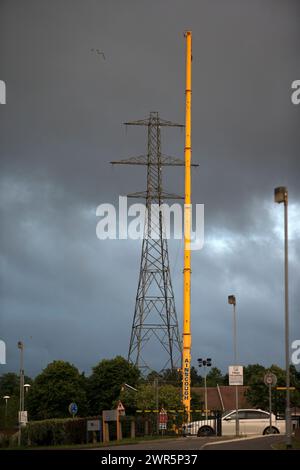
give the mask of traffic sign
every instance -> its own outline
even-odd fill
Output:
[[[107,422],[112,421],[117,421],[118,419],[118,410],[103,410],[102,413],[103,421]]]
[[[69,412],[73,417],[77,414],[78,410],[78,407],[76,403],[74,402],[72,402],[69,406],[68,408]]]
[[[159,413],[159,429],[162,430],[166,430],[167,428],[168,416],[166,411],[165,411],[163,407]]]
[[[27,411],[19,411],[19,423],[24,425],[28,422],[28,418]]]
[[[87,431],[100,431],[101,429],[101,421],[98,419],[94,420],[87,420]]]
[[[159,414],[159,423],[162,424],[166,424],[168,421],[168,416],[166,411],[162,408]]]
[[[277,383],[277,379],[276,375],[270,372],[267,372],[264,377],[264,381],[265,385],[269,386],[273,386],[274,387]]]
[[[117,411],[119,412],[119,415],[125,415],[125,409],[121,401],[119,400],[117,407]]]
[[[234,386],[243,385],[243,366],[235,365],[231,366],[229,366],[229,384],[230,386]]]

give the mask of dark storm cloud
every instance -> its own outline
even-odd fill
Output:
[[[109,160],[140,154],[146,151],[146,132],[140,128],[122,129],[121,122],[146,117],[151,110],[158,110],[163,118],[184,121],[184,28],[193,29],[193,157],[200,165],[193,175],[193,201],[205,204],[205,227],[206,243],[203,250],[193,253],[193,354],[212,355],[215,364],[225,368],[231,360],[231,311],[226,302],[228,293],[235,292],[238,297],[239,317],[239,354],[242,362],[283,363],[283,334],[282,208],[273,204],[273,187],[283,184],[288,186],[293,207],[291,211],[291,322],[293,338],[299,338],[299,225],[299,130],[300,108],[291,104],[291,82],[300,77],[299,44],[300,5],[298,1],[239,0],[167,1],[2,1],[0,5],[0,31],[1,78],[7,83],[7,104],[1,107],[1,336],[8,342],[8,369],[17,368],[16,341],[22,337],[26,345],[26,367],[33,375],[53,359],[64,358],[87,370],[101,358],[127,353],[139,267],[140,243],[131,241],[99,241],[96,237],[96,207],[103,202],[117,203],[118,195],[145,189],[145,172],[138,168],[110,168]],[[182,299],[182,244],[171,241],[170,246],[174,288],[180,322]],[[163,153],[182,156],[184,134],[171,128],[162,132]],[[170,191],[183,193],[183,174],[180,168],[165,172],[165,184]],[[90,51],[97,48],[105,53],[105,58]],[[160,366],[158,353],[154,360]]]

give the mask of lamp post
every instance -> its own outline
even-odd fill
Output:
[[[204,372],[204,379],[205,397],[205,410],[206,422],[208,418],[208,408],[207,389],[207,380],[206,367],[211,367],[211,358],[201,359],[203,358],[198,358],[198,366],[201,367],[203,366]]]
[[[8,401],[10,398],[10,396],[6,395],[4,396],[3,397],[4,401],[5,399],[5,429],[7,425],[7,413]]]
[[[29,390],[31,386],[31,385],[27,383],[25,384],[24,385],[25,394],[24,401],[24,411],[27,407],[27,395]]]
[[[236,367],[237,363],[237,337],[236,316],[236,297],[233,295],[229,295],[228,298],[228,303],[233,306],[233,340],[234,360],[234,364]],[[236,436],[239,436],[239,421],[238,410],[239,406],[238,393],[238,387],[239,386],[235,385],[235,394],[236,416]]]
[[[285,412],[286,428],[286,448],[292,448],[291,437],[291,422],[290,399],[290,369],[289,346],[289,305],[288,282],[288,191],[286,187],[277,187],[274,191],[274,199],[276,203],[284,203],[284,275],[285,307],[285,356],[286,378],[286,408]]]
[[[22,419],[24,408],[24,370],[23,359],[24,345],[22,341],[17,342],[18,349],[20,350],[20,391],[19,412],[19,425],[18,442],[19,447],[21,444],[21,433]]]

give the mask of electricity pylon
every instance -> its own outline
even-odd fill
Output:
[[[146,214],[140,268],[140,272],[128,356],[128,360],[139,367],[144,375],[153,369],[149,361],[150,357],[146,357],[145,346],[152,356],[158,352],[162,360],[162,369],[178,367],[181,363],[182,349],[170,272],[167,240],[164,236],[164,223],[161,211],[153,210],[152,205],[160,207],[165,199],[184,199],[179,196],[165,192],[162,187],[162,166],[184,166],[184,160],[161,154],[161,127],[181,127],[185,126],[160,119],[157,112],[151,112],[149,118],[125,123],[127,125],[146,126],[148,130],[148,144],[147,155],[140,156],[118,161],[111,162],[112,164],[135,165],[145,165],[147,169],[147,190],[130,194],[127,197],[146,198]],[[161,350],[156,349],[158,344]]]

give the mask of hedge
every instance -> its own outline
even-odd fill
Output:
[[[62,445],[67,444],[81,444],[86,442],[86,424],[87,418],[70,418],[66,419],[50,419],[39,421],[34,421],[28,422],[26,426],[22,431],[22,445],[35,446]]]

